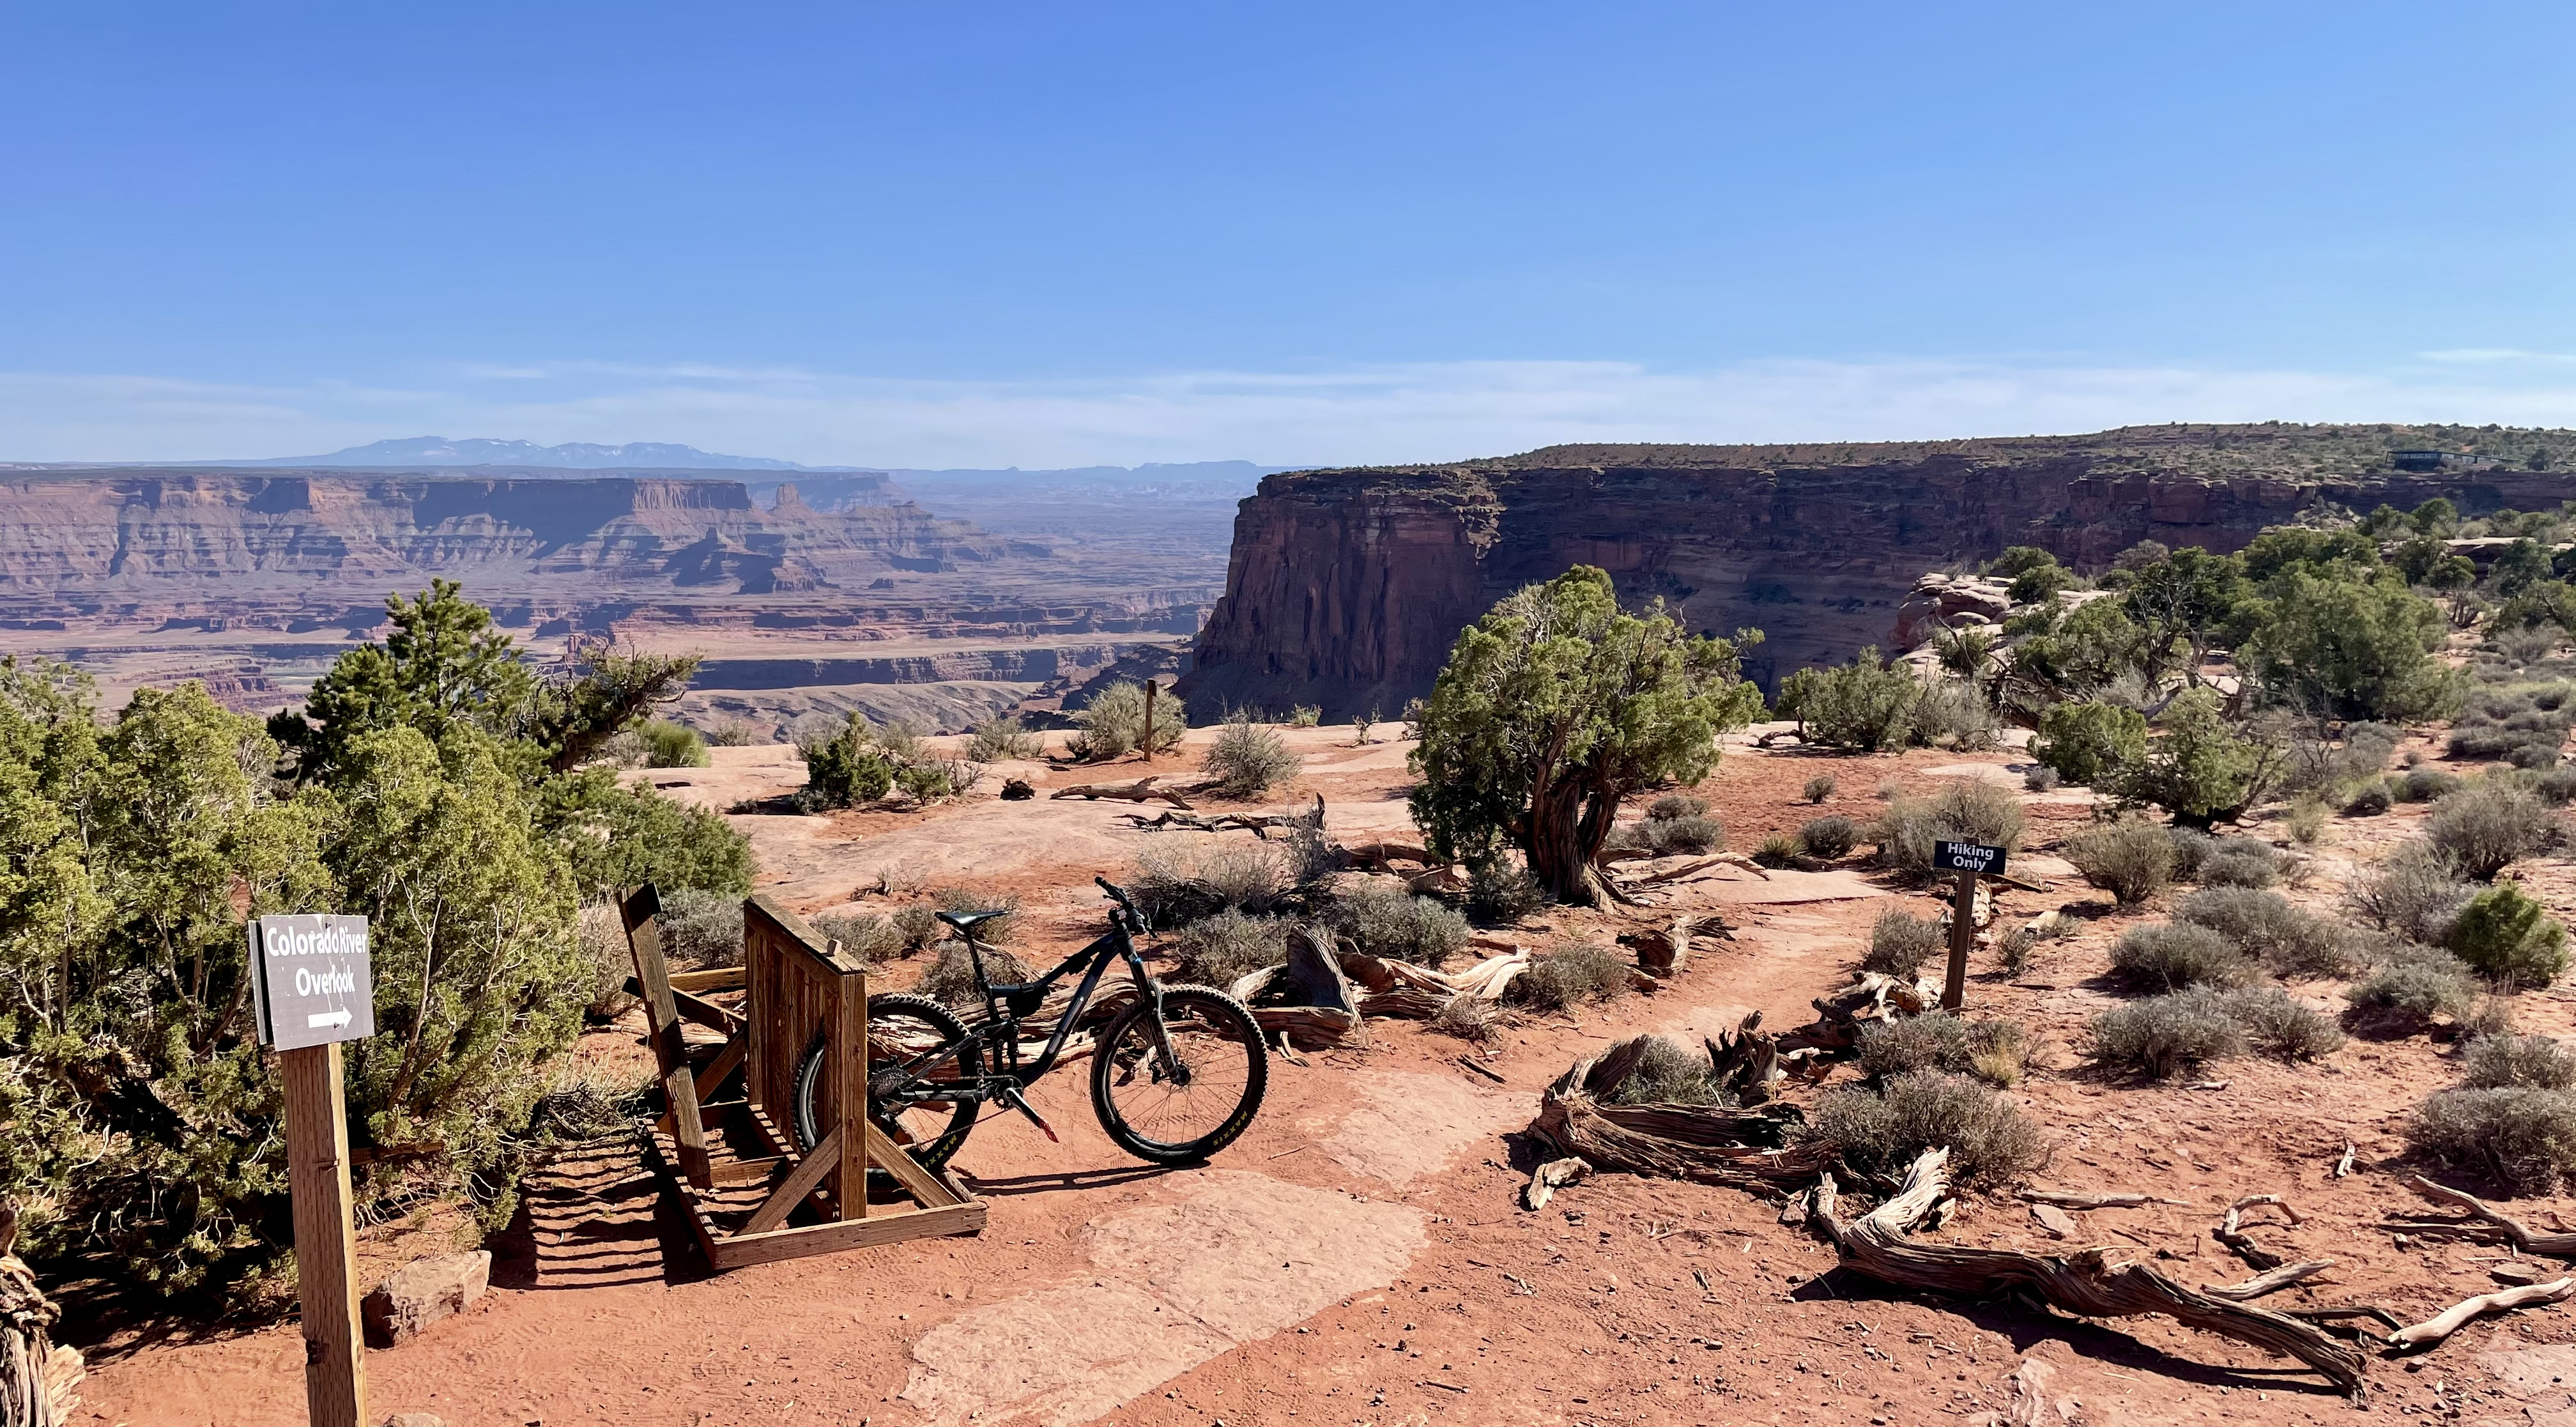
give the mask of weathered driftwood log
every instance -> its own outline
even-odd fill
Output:
[[[2531,1305],[2557,1303],[2576,1295],[2576,1278],[2563,1277],[2550,1282],[2497,1291],[2468,1299],[2432,1318],[2392,1333],[2387,1340],[2392,1349],[2409,1350],[2428,1348],[2441,1342],[2480,1315]]]
[[[1360,1027],[1364,1013],[1351,984],[1339,967],[1330,942],[1324,934],[1309,927],[1290,939],[1286,963],[1251,973],[1235,982],[1229,991],[1246,1004],[1265,1033],[1285,1034],[1294,1045],[1308,1049],[1334,1045]]]
[[[2286,1265],[2270,1270],[2240,1284],[2224,1286],[2204,1285],[2202,1291],[2213,1296],[2237,1302],[2251,1301],[2302,1281],[2334,1266],[2334,1260],[2324,1259]]]
[[[2224,1213],[2221,1225],[2213,1231],[2213,1238],[2233,1251],[2253,1269],[2263,1272],[2279,1268],[2286,1262],[2283,1257],[2262,1247],[2242,1231],[2242,1215],[2250,1208],[2267,1206],[2280,1208],[2293,1226],[2300,1222],[2299,1214],[2278,1196],[2266,1194],[2246,1197],[2229,1206]]]
[[[2028,1202],[2049,1204],[2068,1209],[2085,1210],[2144,1207],[2150,1205],[2169,1205],[2190,1207],[2186,1201],[2128,1192],[2082,1192],[2027,1188],[2017,1191],[2016,1197]]]
[[[2111,1262],[2107,1250],[2096,1248],[2061,1257],[1915,1241],[1908,1233],[1947,1192],[1947,1150],[1934,1149],[1916,1158],[1898,1192],[1870,1213],[1849,1222],[1837,1217],[1835,1185],[1829,1174],[1818,1182],[1809,1219],[1836,1244],[1844,1267],[1890,1284],[1974,1298],[1992,1297],[2016,1288],[2028,1290],[2061,1310],[2081,1317],[2104,1318],[2155,1314],[2303,1361],[2356,1399],[2364,1393],[2363,1358],[2310,1324],[2256,1307],[2230,1302],[2180,1285],[2137,1262]]]
[[[1177,792],[1153,787],[1160,775],[1149,775],[1132,784],[1076,784],[1055,790],[1050,795],[1050,800],[1081,798],[1086,800],[1113,799],[1140,802],[1161,800],[1187,812],[1193,806]]]
[[[1582,1158],[1569,1156],[1544,1163],[1534,1170],[1522,1193],[1524,1208],[1533,1211],[1542,1209],[1557,1189],[1570,1185],[1588,1176],[1594,1167]]]
[[[1770,872],[1741,853],[1718,853],[1687,864],[1618,885],[1618,890],[1634,891],[1686,878],[1720,865],[1733,865],[1753,873],[1763,880],[1770,880]]]
[[[59,1309],[43,1295],[29,1267],[11,1252],[17,1232],[15,1212],[0,1205],[0,1423],[8,1427],[55,1427],[71,1422],[80,1402],[75,1389],[86,1373],[82,1355],[68,1345],[52,1345],[49,1334],[59,1319]]]
[[[1513,979],[1529,967],[1530,954],[1517,949],[1455,972],[1443,972],[1406,962],[1354,952],[1341,954],[1337,963],[1346,975],[1367,993],[1359,1001],[1359,1011],[1366,1016],[1424,1020],[1435,1015],[1454,998],[1464,995],[1497,1002]]]
[[[2576,1232],[2538,1233],[2476,1197],[2435,1183],[2421,1176],[2409,1176],[2401,1182],[2427,1199],[2463,1210],[2469,1217],[2462,1219],[2398,1219],[2383,1224],[2381,1228],[2408,1234],[2427,1234],[2463,1238],[2479,1242],[2506,1242],[2521,1252],[2561,1258],[2576,1258]]]
[[[1937,1003],[1938,991],[1926,982],[1908,983],[1881,973],[1863,972],[1849,985],[1830,996],[1812,999],[1811,1004],[1820,1015],[1814,1023],[1781,1035],[1780,1048],[1783,1053],[1804,1049],[1847,1050],[1857,1045],[1862,1023],[1919,1015]]]
[[[1609,1103],[1633,1073],[1650,1037],[1641,1036],[1615,1045],[1597,1059],[1578,1061],[1543,1092],[1540,1113],[1530,1129],[1540,1140],[1601,1169],[1735,1187],[1763,1194],[1779,1193],[1784,1185],[1813,1178],[1834,1155],[1833,1145],[1820,1141],[1785,1147],[1788,1129],[1799,1122],[1795,1108],[1777,1104],[1757,1109],[1686,1105],[1633,1105]]]
[[[1390,860],[1399,859],[1426,865],[1436,865],[1434,857],[1428,850],[1418,845],[1383,839],[1344,845],[1343,849],[1348,858],[1355,863],[1373,865],[1377,870],[1391,873],[1392,869],[1386,865]]]
[[[1731,1094],[1744,1106],[1765,1104],[1773,1098],[1776,1084],[1783,1076],[1776,1037],[1760,1032],[1761,1011],[1748,1012],[1734,1032],[1721,1032],[1716,1041],[1702,1041],[1711,1059],[1711,1082],[1723,1093]]]
[[[1731,928],[1718,916],[1676,916],[1666,928],[1641,930],[1622,935],[1618,940],[1634,950],[1638,968],[1661,979],[1677,975],[1684,967],[1697,941],[1702,938],[1732,940]]]

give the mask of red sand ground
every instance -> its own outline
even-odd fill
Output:
[[[1367,1044],[1274,1065],[1269,1102],[1247,1137],[1203,1170],[1162,1171],[1125,1160],[1092,1123],[1078,1073],[1043,1081],[1032,1098],[1065,1136],[1054,1145],[1014,1118],[982,1127],[959,1161],[992,1205],[986,1233],[708,1275],[633,1150],[598,1147],[531,1177],[521,1220],[496,1243],[495,1290],[465,1315],[368,1362],[376,1412],[433,1411],[452,1424],[731,1423],[1850,1423],[1981,1422],[2014,1408],[2012,1379],[2027,1358],[2055,1368],[2040,1422],[2345,1422],[2355,1410],[2310,1372],[2158,1318],[2089,1323],[2015,1303],[1968,1303],[1894,1291],[1834,1270],[1832,1250],[1736,1191],[1608,1175],[1574,1186],[1537,1214],[1517,1208],[1537,1090],[1577,1058],[1637,1030],[1715,1030],[1758,1008],[1774,1028],[1805,1022],[1809,999],[1846,980],[1887,895],[1929,912],[1932,898],[1879,877],[1839,871],[1761,882],[1733,871],[1677,888],[1676,905],[1727,910],[1738,931],[1659,993],[1512,1026],[1491,1052],[1500,1088],[1457,1064],[1464,1047],[1407,1022],[1371,1022]],[[2404,1112],[2458,1075],[2447,1043],[2358,1040],[2314,1066],[2224,1061],[2218,1090],[2106,1082],[2080,1057],[2084,1020],[2114,998],[2098,981],[2123,918],[2102,915],[2044,950],[2019,982],[1980,962],[1970,985],[1971,1014],[2019,1018],[2040,1043],[2040,1063],[2014,1093],[2051,1135],[2051,1186],[2143,1190],[2192,1205],[2080,1214],[2081,1234],[2191,1283],[2234,1283],[2250,1271],[2208,1237],[2223,1204],[2246,1193],[2286,1194],[2304,1222],[2252,1231],[2278,1253],[2339,1264],[2273,1304],[2381,1303],[2409,1322],[2490,1287],[2497,1249],[2421,1243],[2402,1253],[2373,1224],[2419,1202],[2399,1186]],[[888,870],[897,888],[957,881],[1027,896],[1030,948],[1068,950],[1100,927],[1092,872],[1117,872],[1147,836],[1125,830],[1126,803],[993,802],[987,797],[929,814],[750,819],[774,888],[806,911],[846,902]],[[123,1338],[95,1347],[87,1420],[137,1426],[300,1422],[300,1342],[284,1325],[234,1334]],[[2576,1424],[2576,1318],[2552,1307],[2483,1321],[2425,1356],[2373,1364],[2371,1409],[2486,1424]],[[1823,811],[1870,816],[1879,782],[2013,763],[2013,754],[1822,758],[1738,749],[1706,788],[1738,849]],[[1283,805],[1323,792],[1337,833],[1403,829],[1401,747],[1351,748],[1349,729],[1295,731],[1310,772]],[[2090,815],[2081,793],[2034,798],[2020,871],[2053,889],[2003,895],[2007,924],[2063,904],[2109,907],[2047,854]],[[2421,811],[2334,823],[2301,901],[2330,904],[2348,866],[2409,832]],[[1974,1200],[1941,1234],[1954,1242],[2064,1250],[2014,1201]],[[719,750],[730,765],[669,778],[718,803],[784,789],[797,772],[752,750]],[[2517,997],[2522,1029],[2576,1032],[2565,992]],[[1519,938],[1608,937],[1611,918],[1566,912],[1534,919]],[[444,1247],[436,1223],[370,1236],[373,1262]],[[2576,909],[2566,864],[2518,868],[2563,918]],[[636,1055],[628,1028],[593,1035],[591,1054]],[[1821,810],[1797,795],[1820,769],[1841,783]],[[2547,1199],[2514,1210],[2544,1226],[2576,1205]],[[2327,1177],[2348,1136],[2360,1152],[2354,1176]],[[2320,1008],[2341,1006],[2338,985],[2293,987]]]

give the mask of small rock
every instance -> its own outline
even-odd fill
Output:
[[[2043,1203],[2033,1203],[2030,1207],[2031,1217],[2055,1239],[2068,1239],[2078,1232],[2078,1225],[2071,1215],[2056,1206]]]
[[[423,1258],[396,1271],[362,1301],[361,1313],[369,1346],[388,1349],[409,1340],[434,1323],[459,1312],[487,1291],[491,1254],[480,1250],[469,1253]]]

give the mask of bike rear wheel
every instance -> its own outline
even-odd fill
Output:
[[[1266,1090],[1267,1052],[1255,1018],[1236,998],[1208,987],[1166,987],[1160,998],[1160,1031],[1158,1035],[1155,998],[1145,997],[1110,1024],[1095,1054],[1090,1081],[1095,1113],[1112,1140],[1129,1154],[1153,1163],[1182,1164],[1203,1160],[1231,1144],[1251,1124]]]
[[[868,998],[870,1079],[934,1049],[956,1051],[924,1073],[924,1080],[973,1083],[981,1074],[980,1050],[964,1043],[965,1028],[945,1006],[926,997],[893,992]],[[958,1152],[976,1122],[979,1104],[970,1097],[899,1104],[889,1114],[872,1089],[868,1117],[897,1144],[904,1146],[926,1167],[936,1172]],[[791,1132],[801,1152],[810,1153],[839,1119],[827,1039],[819,1033],[799,1061],[792,1084]],[[869,1176],[872,1189],[893,1183],[883,1171],[871,1165]]]

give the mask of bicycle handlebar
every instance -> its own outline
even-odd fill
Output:
[[[1124,909],[1132,913],[1136,910],[1124,889],[1110,882],[1104,877],[1096,874],[1094,880],[1114,902]]]

